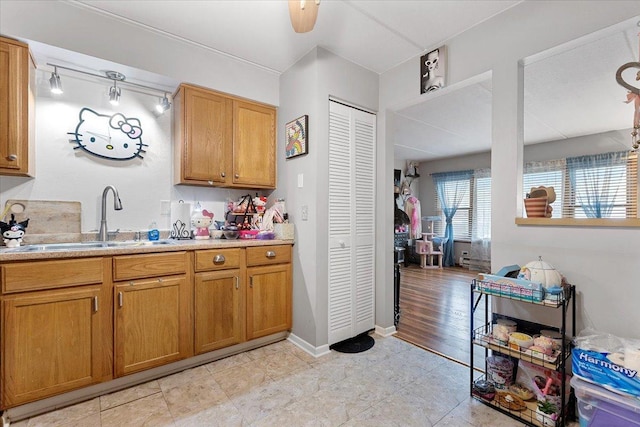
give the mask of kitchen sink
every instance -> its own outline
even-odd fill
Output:
[[[175,244],[175,241],[171,240],[159,240],[155,241],[120,241],[98,242],[63,243],[45,244],[39,244],[27,245],[8,250],[11,252],[31,252],[54,251],[71,251],[95,249],[125,247],[142,247],[162,245],[168,245]]]

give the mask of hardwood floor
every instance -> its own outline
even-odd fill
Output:
[[[407,267],[401,267],[400,304],[400,320],[397,326],[397,337],[465,364],[469,365],[470,333],[470,284],[476,273],[463,268],[453,267],[441,269],[422,269],[416,265],[412,264]],[[481,325],[484,320],[484,305],[480,304],[475,312],[477,324]],[[484,353],[475,353],[475,367],[484,366]]]

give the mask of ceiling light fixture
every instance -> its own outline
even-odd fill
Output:
[[[54,67],[54,71],[53,71],[49,80],[51,93],[56,94],[61,94],[64,92],[63,91],[59,74],[57,72],[57,67]]]
[[[165,92],[164,97],[160,98],[158,103],[156,106],[156,111],[160,114],[162,114],[170,108],[171,104],[168,99],[167,95]]]
[[[317,17],[320,0],[289,0],[289,11],[291,22],[296,33],[303,33],[311,31],[314,27]]]
[[[116,107],[119,103],[121,92],[121,86],[125,86],[126,90],[156,97],[160,94],[164,95],[159,99],[159,103],[165,111],[171,107],[171,103],[168,98],[166,88],[162,88],[154,87],[128,81],[125,81],[127,76],[117,71],[108,70],[104,71],[99,74],[52,63],[46,63],[55,69],[50,80],[52,92],[55,85],[60,89],[60,93],[62,93],[60,82],[60,78],[57,72],[58,68],[78,73],[113,82],[113,86],[109,87],[108,95],[110,103]],[[160,107],[156,105],[153,109],[159,111]]]

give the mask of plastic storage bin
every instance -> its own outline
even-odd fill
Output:
[[[615,393],[595,384],[589,383],[574,376],[571,380],[571,385],[574,389],[578,403],[579,421],[580,427],[640,427],[640,399]]]

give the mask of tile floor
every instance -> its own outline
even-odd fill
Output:
[[[179,373],[56,411],[11,424],[16,427],[55,426],[109,427],[212,426],[418,426],[495,427],[518,426],[522,424],[468,397],[468,368],[392,337],[384,338],[374,335],[376,342],[372,349],[358,354],[343,354],[337,352],[315,359],[288,341],[284,341],[223,359]]]

